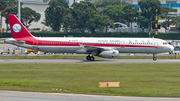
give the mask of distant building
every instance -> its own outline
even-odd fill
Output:
[[[37,22],[32,22],[30,28],[29,26],[30,30],[32,28],[40,28],[42,30],[43,29],[47,29],[48,27],[40,23],[44,21],[45,17],[45,13],[44,13],[46,9],[49,5],[48,4],[50,0],[37,0],[40,1],[46,1],[44,2],[27,2],[27,0],[25,1],[23,1],[23,3],[22,7],[28,7],[32,9],[41,14],[41,17],[39,21]]]
[[[46,4],[50,2],[52,0],[21,0],[21,2],[26,3],[37,3],[35,4],[40,3],[41,4],[42,3],[46,3]]]
[[[137,3],[141,0],[124,0],[127,2],[131,4],[139,4]]]
[[[161,2],[161,6],[164,7],[178,8],[180,8],[180,0],[158,0]],[[139,7],[138,2],[141,0],[124,0],[131,4],[133,4],[137,7],[140,8],[140,5]]]
[[[160,4],[169,4],[176,3],[180,3],[180,0],[158,0],[162,3]],[[124,0],[131,4],[139,4],[137,3],[141,0]]]
[[[81,1],[91,2],[95,2],[97,0],[66,0],[70,6],[75,2],[79,3]]]
[[[177,8],[177,12],[168,12],[168,16],[173,17],[175,17],[180,16],[180,8]]]
[[[98,0],[96,0],[83,0],[85,1],[94,2]]]

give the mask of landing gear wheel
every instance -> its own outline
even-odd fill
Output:
[[[95,58],[92,56],[91,58],[90,56],[90,61],[94,61]]]
[[[88,56],[86,58],[87,60],[91,60],[89,59],[92,57]]]
[[[153,57],[153,60],[156,61],[157,60],[156,57]]]
[[[153,60],[156,61],[157,60],[155,56],[155,53],[153,53]]]

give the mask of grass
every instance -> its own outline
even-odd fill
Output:
[[[0,44],[6,44],[8,43],[2,42],[0,42]]]
[[[65,93],[89,94],[107,95],[128,96],[140,96],[173,97],[180,97],[180,64],[162,64],[140,63],[134,64],[136,63],[128,64],[124,63],[118,64],[88,64],[84,63],[62,64],[56,64],[52,63],[48,64],[35,64],[0,64],[0,89],[3,90],[29,91],[38,92],[62,92],[60,91],[55,91],[51,89],[66,89],[66,91],[61,91]],[[117,82],[117,81],[121,82],[120,87],[116,88],[99,88],[98,85],[99,82]]]
[[[36,56],[20,55],[4,56],[3,57],[1,54],[0,59],[85,59],[86,57],[86,55],[43,55],[37,56],[36,54]],[[143,56],[136,55],[132,56],[120,56],[117,58],[113,58],[116,59],[152,59],[153,56]],[[158,60],[159,59],[175,59],[175,56],[173,55],[164,56],[158,55],[160,56],[156,56]],[[94,58],[99,59],[104,59],[106,58],[96,57]],[[177,58],[180,59],[180,56]]]

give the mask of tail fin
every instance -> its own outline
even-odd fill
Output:
[[[9,22],[11,30],[12,35],[15,40],[19,41],[24,39],[25,38],[33,38],[33,37],[29,32],[17,18],[15,15],[9,14],[8,16],[7,14]]]

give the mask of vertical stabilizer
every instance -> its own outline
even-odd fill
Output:
[[[33,37],[29,32],[17,18],[15,15],[9,14],[8,16],[7,14],[9,22],[11,30],[12,35],[15,40],[20,41],[24,39],[32,39]]]

